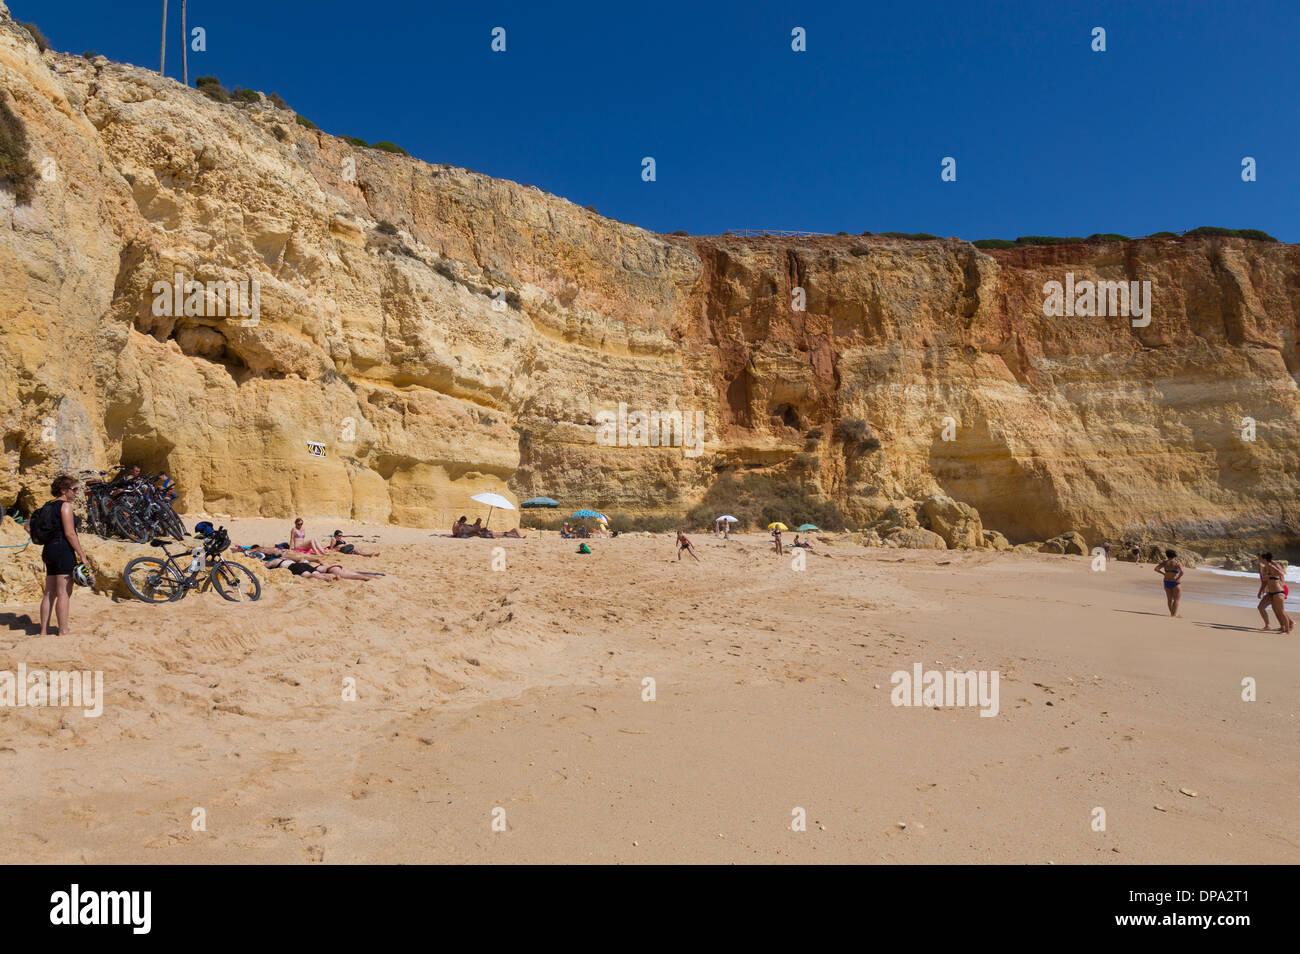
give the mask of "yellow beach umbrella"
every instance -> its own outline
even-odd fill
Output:
[[[781,522],[773,522],[768,525],[768,530],[776,530],[787,531],[789,528]]]

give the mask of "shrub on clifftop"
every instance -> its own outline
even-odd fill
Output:
[[[196,78],[195,85],[199,92],[220,103],[229,103],[230,95],[215,76],[203,76]]]
[[[48,40],[36,24],[28,22],[18,24],[23,28],[31,35],[42,53],[52,49]]]

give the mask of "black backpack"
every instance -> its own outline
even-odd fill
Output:
[[[58,536],[61,530],[61,508],[64,501],[58,500],[53,500],[48,502],[32,514],[28,524],[30,538],[33,543],[43,545],[50,542]]]

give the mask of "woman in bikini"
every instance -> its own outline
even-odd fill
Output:
[[[319,562],[294,561],[286,556],[265,562],[266,568],[287,568],[293,575],[311,579],[319,579],[330,580],[343,579],[363,581],[370,581],[380,574],[373,574],[349,570],[340,565],[324,566]]]
[[[341,530],[336,530],[332,536],[327,549],[331,551],[336,551],[346,554],[367,557],[372,557],[378,555],[377,551],[364,550],[352,544],[345,543]]]
[[[290,547],[294,552],[310,554],[324,555],[325,551],[316,540],[308,538],[303,526],[303,520],[300,516],[295,521],[289,540]]]
[[[1178,608],[1181,595],[1181,581],[1184,571],[1182,565],[1176,558],[1176,552],[1170,548],[1165,550],[1166,559],[1155,566],[1155,572],[1162,573],[1164,577],[1163,585],[1171,618],[1178,618]]]
[[[1276,632],[1289,634],[1295,626],[1294,622],[1285,611],[1284,604],[1286,589],[1284,582],[1285,574],[1283,567],[1273,559],[1273,555],[1267,551],[1258,555],[1260,579],[1260,586],[1257,595],[1259,599],[1258,609],[1264,622],[1261,631],[1272,631],[1268,624],[1267,607],[1271,605],[1278,622],[1279,627]]]

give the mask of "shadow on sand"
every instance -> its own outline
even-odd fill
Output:
[[[8,612],[0,613],[0,624],[11,630],[20,629],[27,635],[35,635],[39,633],[39,623],[27,614],[19,614]]]
[[[1280,634],[1275,631],[1267,632],[1262,630],[1257,627],[1243,626],[1219,623],[1198,622],[1194,625],[1221,630],[1225,630],[1255,633],[1261,635],[1286,635]]]

